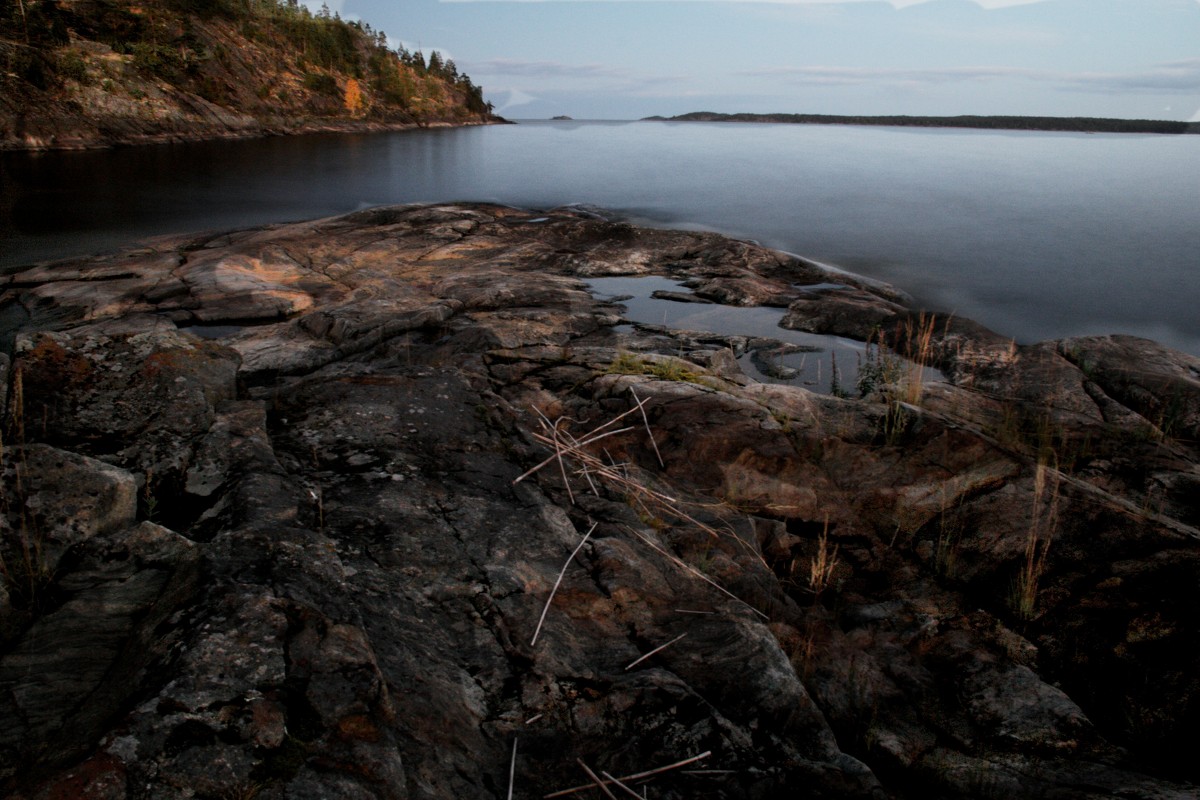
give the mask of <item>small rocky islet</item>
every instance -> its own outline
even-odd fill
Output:
[[[0,277],[0,373],[4,387],[0,556],[0,795],[22,798],[472,798],[598,796],[591,773],[656,798],[1195,798],[1200,774],[1191,750],[1200,717],[1200,360],[1139,338],[1091,337],[1021,346],[968,321],[912,311],[898,292],[841,274],[833,287],[825,270],[795,257],[713,234],[639,228],[578,207],[532,212],[488,204],[382,207],[324,220],[156,240],[134,251],[25,267]],[[857,385],[832,394],[747,379],[736,357],[770,342],[627,323],[620,301],[588,292],[587,277],[664,275],[711,303],[786,308],[786,327],[873,341]],[[930,382],[898,355],[939,369]]]

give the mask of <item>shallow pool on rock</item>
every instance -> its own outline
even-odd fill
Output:
[[[873,346],[870,353],[866,343],[841,337],[790,330],[779,326],[786,309],[767,307],[742,307],[700,302],[689,302],[653,297],[654,292],[690,293],[682,282],[659,276],[589,278],[585,282],[597,297],[614,300],[626,309],[624,317],[631,322],[685,331],[705,332],[722,336],[748,337],[749,341],[745,350],[737,353],[740,366],[747,376],[760,382],[798,385],[818,392],[856,395],[860,367],[875,355]],[[921,370],[921,381],[943,380],[944,376],[936,369],[900,359],[903,369]]]

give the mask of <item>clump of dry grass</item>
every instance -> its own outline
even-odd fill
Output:
[[[827,517],[824,528],[818,539],[818,548],[817,552],[810,562],[808,585],[815,597],[819,597],[822,592],[829,586],[838,564],[838,546],[829,547],[828,538],[829,522]]]
[[[1036,467],[1030,525],[1026,541],[1025,560],[1015,582],[1010,604],[1015,614],[1023,620],[1032,620],[1036,612],[1039,582],[1046,569],[1048,553],[1057,526],[1059,498],[1059,478],[1057,470],[1050,467],[1045,460],[1039,460]]]

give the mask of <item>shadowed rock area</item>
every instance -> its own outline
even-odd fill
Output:
[[[968,321],[911,312],[900,294],[755,245],[710,234],[637,228],[576,208],[537,213],[484,205],[384,207],[327,220],[156,241],[139,250],[25,268],[0,277],[0,375],[4,396],[0,561],[0,794],[30,800],[58,798],[508,798],[597,797],[596,780],[654,798],[1194,798],[1200,774],[1189,743],[1200,720],[1200,447],[1200,361],[1144,340],[1113,336],[1018,346]],[[667,275],[710,303],[786,307],[785,326],[872,340],[851,397],[751,381],[738,368],[749,338],[626,324],[620,303],[593,298],[583,277]],[[927,383],[899,355],[938,368],[947,380]]]

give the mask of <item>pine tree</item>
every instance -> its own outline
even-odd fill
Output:
[[[443,76],[444,66],[438,51],[432,50],[428,62],[427,71],[431,74],[437,76]]]

